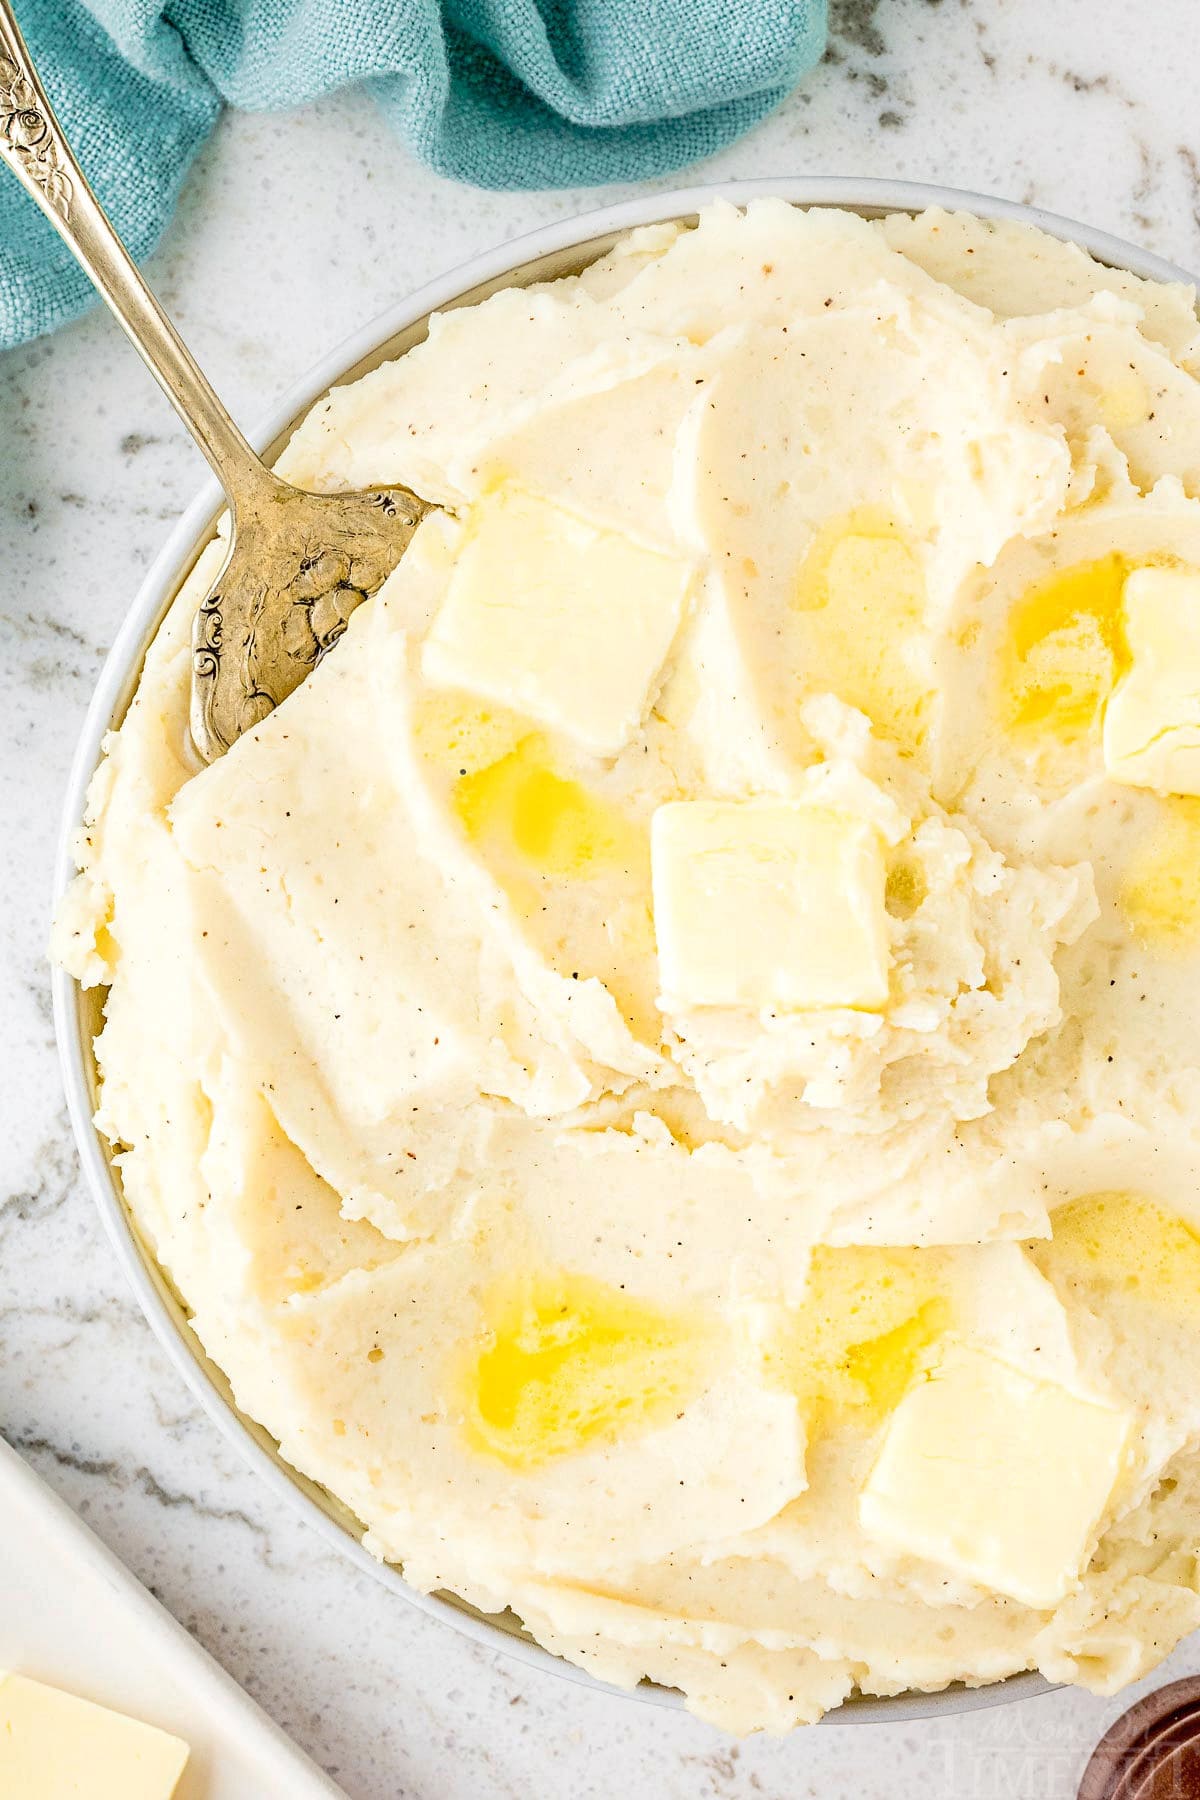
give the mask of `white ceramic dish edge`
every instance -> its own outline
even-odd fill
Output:
[[[477,287],[518,273],[533,262],[636,227],[694,213],[716,199],[740,205],[770,195],[798,205],[838,206],[873,214],[941,207],[1027,223],[1083,248],[1098,260],[1150,279],[1196,284],[1189,272],[1107,233],[1031,206],[942,186],[874,179],[765,177],[649,194],[546,226],[490,250],[422,286],[352,335],[301,378],[248,436],[257,449],[266,449],[318,398],[381,345]],[[149,1323],[190,1390],[217,1427],[281,1500],[295,1508],[336,1548],[411,1604],[487,1646],[545,1671],[612,1693],[678,1707],[681,1696],[649,1685],[630,1690],[613,1687],[448,1597],[421,1594],[364,1548],[349,1523],[339,1524],[321,1491],[283,1463],[265,1430],[239,1412],[220,1371],[209,1361],[150,1252],[140,1244],[93,1121],[90,1049],[77,983],[58,967],[51,971],[54,1021],[68,1109],[84,1174],[116,1254]],[[54,881],[55,905],[75,872],[73,845],[102,743],[153,631],[222,506],[218,484],[210,477],[154,559],[107,657],[86,715],[67,784]],[[1003,1704],[1051,1691],[1043,1677],[1027,1672],[987,1686],[852,1699],[825,1723],[898,1722]]]

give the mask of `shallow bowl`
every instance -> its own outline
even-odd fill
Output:
[[[690,216],[717,198],[739,204],[770,195],[798,205],[839,206],[867,216],[938,206],[1027,223],[1089,251],[1097,260],[1147,278],[1192,283],[1189,273],[1111,235],[1035,208],[950,188],[882,180],[829,178],[763,179],[713,184],[642,197],[550,225],[472,259],[400,300],[314,366],[248,435],[269,460],[278,454],[310,406],[331,387],[355,379],[422,340],[431,313],[480,301],[500,288],[572,274],[604,254],[621,234],[640,225]],[[206,1414],[281,1499],[300,1511],[326,1540],[407,1602],[486,1645],[560,1677],[630,1696],[542,1649],[525,1633],[514,1614],[484,1615],[451,1594],[422,1595],[406,1583],[398,1567],[378,1561],[361,1543],[364,1527],[337,1499],[287,1464],[267,1430],[238,1409],[226,1378],[192,1332],[186,1306],[153,1256],[125,1202],[120,1177],[95,1126],[97,1075],[92,1045],[100,1022],[101,997],[56,968],[52,976],[55,1025],[69,1112],[86,1180],[123,1269],[153,1330]],[[140,677],[145,652],[201,550],[211,537],[224,501],[211,478],[181,519],[147,573],[112,648],[87,712],[67,788],[55,880],[56,899],[74,874],[72,846],[104,735],[120,723]],[[831,1722],[899,1721],[996,1705],[1050,1691],[1043,1677],[1028,1672],[979,1688],[956,1685],[936,1693],[910,1692],[886,1698],[855,1696],[829,1717]],[[680,1694],[643,1682],[631,1695],[654,1705],[681,1706]]]

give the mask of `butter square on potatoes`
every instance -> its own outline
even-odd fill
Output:
[[[640,725],[681,621],[692,570],[687,561],[650,549],[515,486],[501,486],[480,499],[472,511],[444,600],[425,642],[422,673],[434,685],[463,688],[566,734],[594,755],[616,754]]]
[[[1037,1609],[1056,1606],[1078,1576],[1121,1469],[1131,1424],[1129,1415],[1031,1375],[976,1347],[952,1342],[937,1365],[910,1388],[892,1416],[878,1459],[859,1500],[861,1526],[876,1540],[939,1565],[965,1579]]]
[[[766,799],[745,801],[688,801],[663,804],[653,815],[651,839],[653,895],[662,998],[665,1009],[712,1005],[806,1009],[835,1007],[880,1008],[888,998],[890,946],[884,899],[886,876],[882,840],[872,824],[849,813],[795,801]]]
[[[156,1728],[27,1677],[0,1674],[0,1795],[27,1800],[62,1800],[74,1794],[92,1800],[171,1800],[189,1757],[188,1747],[182,1740]]]
[[[1122,611],[1130,666],[1117,683],[1106,708],[1103,731],[1103,751],[1107,773],[1117,782],[1165,793],[1200,795],[1200,571],[1178,567],[1147,567],[1130,572],[1122,589]]]

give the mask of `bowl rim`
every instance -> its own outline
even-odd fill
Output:
[[[383,359],[392,340],[478,289],[520,279],[530,265],[640,226],[692,215],[718,199],[740,206],[770,196],[794,205],[840,207],[870,216],[939,207],[1028,224],[1087,251],[1095,260],[1146,278],[1196,286],[1188,271],[1112,234],[1034,206],[943,185],[873,178],[769,177],[711,182],[645,194],[552,222],[484,251],[418,287],[342,341],[301,375],[246,435],[255,448],[266,451],[323,395],[369,358]],[[136,1230],[94,1120],[94,1062],[82,988],[61,967],[51,971],[54,1026],[69,1117],[84,1176],[120,1265],[152,1330],[192,1395],[226,1440],[282,1500],[356,1565],[411,1604],[489,1649],[595,1690],[679,1708],[683,1696],[646,1683],[630,1690],[604,1681],[450,1596],[420,1593],[364,1547],[347,1510],[284,1461],[271,1434],[237,1407],[224,1374],[206,1354],[164,1272]],[[215,478],[209,475],[149,566],[104,663],[85,715],[67,781],[54,870],[53,903],[56,909],[75,871],[74,846],[90,780],[101,758],[104,737],[122,716],[157,627],[222,511],[223,499]],[[1052,1684],[1036,1672],[1024,1672],[985,1685],[852,1697],[822,1723],[900,1722],[1000,1705],[1052,1691]]]

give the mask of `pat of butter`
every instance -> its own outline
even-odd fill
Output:
[[[595,755],[615,754],[640,726],[681,621],[692,570],[688,562],[647,548],[516,487],[503,486],[484,496],[473,509],[443,604],[428,634],[423,655],[423,674],[434,685],[458,687],[498,703],[569,736]]]
[[[1123,621],[1131,665],[1115,687],[1105,713],[1103,736],[1104,761],[1109,775],[1117,782],[1167,793],[1200,795],[1200,572],[1182,568],[1141,568],[1129,573],[1123,588]]]
[[[66,1800],[69,1795],[81,1800],[170,1800],[189,1757],[188,1745],[172,1735],[24,1676],[0,1676],[0,1795],[27,1800]]]
[[[1041,1381],[981,1350],[955,1342],[929,1374],[912,1385],[893,1414],[877,1461],[859,1500],[860,1524],[875,1539],[937,1564],[974,1583],[1037,1608],[1049,1608],[1063,1598],[1078,1575],[1122,1467],[1131,1421],[1129,1414],[1081,1397],[1054,1382]]]
[[[878,1008],[888,1000],[890,946],[884,899],[886,877],[882,843],[873,825],[850,814],[790,800],[671,802],[657,809],[652,822],[652,879],[662,1001],[667,1010],[695,1005],[733,1005],[803,1009],[835,1007]]]

